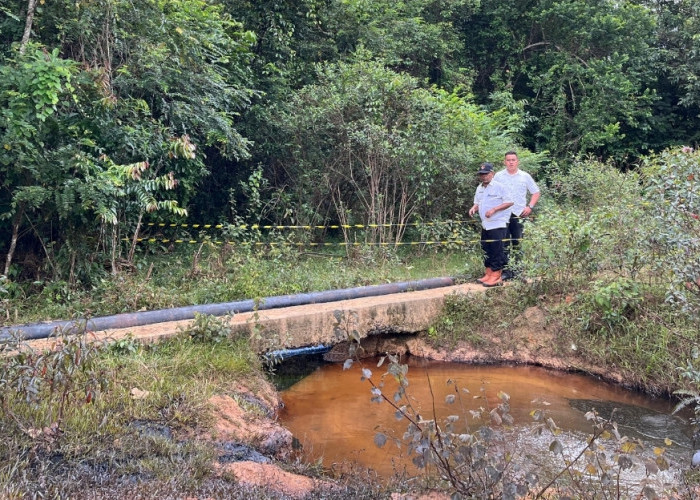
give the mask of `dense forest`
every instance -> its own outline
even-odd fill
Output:
[[[695,1],[536,0],[505,2],[494,0],[313,0],[280,1],[198,0],[2,0],[0,24],[0,134],[0,275],[13,282],[49,279],[84,284],[132,259],[139,236],[154,222],[226,224],[229,238],[253,224],[391,224],[369,236],[376,242],[400,242],[404,223],[461,218],[470,205],[476,164],[485,160],[499,162],[507,149],[519,150],[523,166],[545,184],[584,158],[606,163],[623,172],[637,169],[642,157],[676,146],[697,144],[700,132],[700,5]]]

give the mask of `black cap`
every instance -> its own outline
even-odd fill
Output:
[[[477,174],[486,174],[490,173],[494,171],[494,166],[493,164],[489,162],[485,162],[480,165],[480,169],[478,170]]]

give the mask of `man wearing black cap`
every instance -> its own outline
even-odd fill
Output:
[[[507,257],[505,253],[504,242],[507,232],[507,227],[510,217],[510,208],[514,203],[511,192],[507,186],[493,180],[495,175],[493,163],[486,162],[481,164],[477,173],[481,182],[476,191],[473,205],[469,211],[469,215],[473,216],[478,212],[482,222],[481,246],[486,256],[484,261],[485,269],[485,275],[477,281],[488,287],[492,287],[502,284],[502,271],[507,263]]]

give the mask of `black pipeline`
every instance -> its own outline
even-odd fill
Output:
[[[0,342],[9,340],[13,334],[19,334],[23,339],[32,340],[46,338],[58,331],[70,332],[85,329],[90,332],[133,327],[151,324],[192,319],[198,314],[217,316],[300,305],[329,302],[436,288],[454,285],[454,280],[451,276],[387,284],[366,286],[335,290],[269,297],[255,300],[251,299],[234,302],[198,305],[114,315],[94,318],[8,326],[0,327]]]

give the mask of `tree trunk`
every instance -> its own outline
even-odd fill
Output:
[[[23,214],[23,208],[20,208],[15,217],[13,224],[12,234],[10,246],[7,254],[5,267],[3,275],[9,276],[9,273],[18,238],[20,225]]]
[[[20,54],[24,54],[26,47],[30,37],[37,1],[38,0],[28,0],[28,9],[26,18],[25,27],[20,46],[19,50]]]
[[[132,240],[130,249],[128,255],[128,263],[133,266],[133,262],[136,246],[138,244],[138,240],[140,232],[141,222],[142,224],[143,211],[141,211],[138,220],[137,224]]]
[[[116,266],[117,246],[118,244],[117,225],[113,223],[112,228],[112,236],[111,267],[112,276],[116,276],[118,273],[117,264]]]

